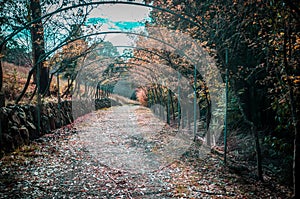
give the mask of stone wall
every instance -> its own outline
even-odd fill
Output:
[[[69,124],[73,122],[76,118],[95,110],[121,104],[113,100],[107,98],[105,99],[88,100],[76,101],[64,101],[58,104],[56,103],[51,103],[43,104],[41,108],[41,119],[40,123],[41,127],[40,131],[37,130],[37,107],[32,105],[12,105],[0,108],[0,158],[5,154],[10,152],[25,144],[28,144],[30,141],[40,137],[45,134],[49,133],[53,130]]]
[[[12,105],[0,108],[0,157],[2,157],[5,153],[10,152],[23,145],[29,143],[29,141],[37,138],[41,136],[65,125],[69,124],[73,121],[72,112],[72,105],[70,101],[64,101],[59,104],[55,103],[49,103],[42,105],[41,110],[41,122],[40,120],[41,128],[39,132],[37,129],[37,107],[32,105]]]

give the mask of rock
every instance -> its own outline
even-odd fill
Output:
[[[28,129],[24,126],[23,126],[19,128],[19,130],[21,137],[22,137],[25,144],[28,144],[30,140],[29,139],[29,133]]]
[[[50,128],[50,130],[55,130],[56,129],[55,120],[53,116],[49,118]]]
[[[8,135],[10,134],[5,133],[4,135],[3,133],[3,143],[4,145],[2,147],[4,151],[12,151],[10,150],[14,149],[13,139],[12,136]]]
[[[25,143],[24,142],[22,138],[22,137],[19,132],[13,136],[14,146],[16,147],[21,146]]]
[[[5,108],[1,108],[0,110],[1,116],[0,114],[0,119],[3,119],[8,117],[9,116],[7,108],[3,107]]]
[[[13,126],[9,129],[8,133],[9,131],[10,135],[14,135],[19,133],[19,128],[17,126]]]
[[[5,97],[4,93],[0,92],[0,107],[4,107],[5,105]]]
[[[27,120],[26,126],[30,128],[30,129],[35,131],[36,130],[36,126],[32,123],[28,121]]]
[[[50,128],[49,119],[46,115],[42,115],[41,120],[41,130],[42,134],[48,133],[50,132]]]
[[[55,120],[55,125],[58,129],[59,128],[62,126],[61,118],[61,114],[59,112],[57,116],[56,115],[54,122]]]
[[[70,124],[74,121],[73,120],[72,114],[71,114],[67,112],[67,120],[68,124]]]
[[[17,113],[18,116],[23,124],[27,121],[25,120],[27,120],[25,111],[21,108],[20,108]]]
[[[19,126],[20,126],[21,122],[17,114],[17,112],[14,112],[12,116],[11,114],[11,119],[13,123]]]
[[[32,105],[9,105],[5,107],[0,108],[1,129],[2,139],[0,145],[0,151],[6,152],[10,152],[16,148],[24,144],[28,144],[32,140],[38,138],[42,135],[62,126],[69,124],[73,122],[72,107],[72,101],[65,101],[58,104],[54,103],[50,103],[42,105],[41,112],[41,133],[37,131],[37,126],[34,124],[37,124],[37,107]],[[80,114],[84,114],[92,110],[88,109],[88,102],[80,101]]]
[[[30,110],[32,109],[30,105],[25,105],[23,108],[24,112],[26,116],[26,120],[31,121],[32,123],[33,119],[33,114],[32,116],[33,112]]]

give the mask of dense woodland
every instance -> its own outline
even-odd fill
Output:
[[[299,2],[294,1],[198,1],[156,1],[155,5],[166,7],[186,14],[201,25],[197,27],[188,25],[181,20],[159,12],[153,12],[155,23],[188,32],[192,37],[201,41],[217,59],[221,70],[225,71],[226,66],[225,59],[225,50],[228,49],[229,56],[228,61],[230,94],[229,93],[230,105],[230,129],[241,128],[241,121],[244,128],[250,129],[254,137],[274,151],[267,155],[263,153],[263,158],[270,156],[282,156],[289,163],[284,166],[290,171],[292,163],[293,150],[299,141],[296,141],[299,128]],[[241,117],[236,118],[237,112]]]
[[[146,31],[150,32],[155,28],[164,28],[187,35],[203,48],[207,54],[214,58],[224,83],[228,79],[228,111],[227,115],[228,131],[228,165],[231,158],[247,167],[256,167],[257,180],[267,180],[263,177],[268,174],[277,176],[279,182],[294,189],[295,198],[297,198],[296,187],[299,182],[299,144],[300,70],[299,66],[300,56],[300,2],[296,0],[234,0],[230,1],[212,0],[208,1],[180,0],[155,0],[140,3],[152,8],[150,15],[151,20],[144,22]],[[178,95],[169,89],[172,83],[158,84],[153,80],[162,74],[157,69],[157,65],[165,65],[178,72],[189,81],[196,94],[199,120],[204,121],[204,128],[209,128],[212,113],[210,88],[199,72],[194,73],[194,64],[178,52],[146,47],[156,45],[156,41],[140,36],[135,37],[140,48],[127,48],[122,55],[111,43],[104,40],[100,30],[101,24],[85,25],[89,15],[97,6],[88,0],[64,1],[52,0],[35,0],[25,1],[5,0],[0,2],[0,40],[1,44],[0,97],[1,106],[10,103],[36,103],[41,101],[67,99],[74,95],[80,98],[96,98],[107,97],[119,80],[131,74],[137,82],[147,82],[146,86],[132,85],[136,91],[134,96],[126,96],[139,100],[142,105],[149,107],[154,104],[167,105],[167,114],[166,119],[169,124],[185,122],[179,118],[188,117],[189,112],[180,112]],[[214,152],[218,153],[224,151],[224,144],[222,136],[216,142],[217,148],[212,146]],[[168,43],[168,36],[161,32],[159,37]],[[214,75],[213,71],[205,77],[213,82]],[[6,68],[13,65],[17,66],[14,73]],[[58,88],[58,78],[61,78],[62,88]],[[27,68],[22,76],[19,68]],[[73,9],[63,9],[73,5]],[[129,4],[136,1],[123,1]],[[193,91],[185,95],[193,95]],[[22,78],[22,84],[17,81]],[[246,147],[249,142],[252,147]],[[12,92],[15,88],[19,92]],[[86,5],[76,7],[80,4]]]

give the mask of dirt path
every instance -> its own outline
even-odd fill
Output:
[[[123,106],[116,106],[104,111],[100,111],[93,113],[92,120],[83,123],[79,123],[76,127],[79,133],[79,139],[83,141],[90,152],[100,163],[109,167],[136,173],[141,173],[158,170],[180,157],[188,148],[192,143],[192,138],[187,135],[179,135],[176,129],[168,128],[167,132],[165,123],[155,117],[149,109],[139,106],[125,105]]]
[[[136,105],[124,105],[95,112],[78,119],[74,125],[58,130],[52,134],[46,135],[29,146],[25,146],[0,160],[0,198],[280,198],[287,198],[289,193],[278,185],[270,183],[266,184],[256,182],[254,179],[248,179],[233,173],[223,167],[222,162],[218,156],[210,154],[198,158],[192,151],[188,151],[191,147],[190,134],[179,134],[176,130],[166,126],[147,109]]]

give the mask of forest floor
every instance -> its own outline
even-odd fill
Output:
[[[57,130],[38,139],[27,146],[23,146],[18,150],[0,159],[0,198],[290,198],[291,191],[278,183],[271,177],[265,175],[265,182],[258,182],[255,178],[247,177],[224,166],[221,157],[216,153],[212,153],[204,149],[202,151],[196,150],[189,136],[189,132],[178,133],[178,130],[165,125],[146,108],[136,105],[124,105],[96,111],[78,119],[73,124]]]

